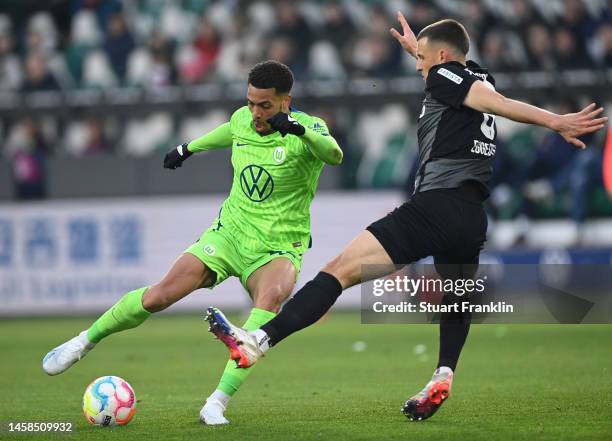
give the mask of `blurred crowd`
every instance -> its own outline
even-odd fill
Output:
[[[298,79],[342,79],[415,75],[413,62],[387,31],[396,24],[395,11],[403,11],[415,33],[438,18],[455,17],[465,24],[472,38],[470,58],[481,62],[493,72],[544,70],[612,68],[612,0],[389,0],[298,1],[186,0],[55,0],[47,2],[24,0],[4,0],[0,5],[0,92],[22,92],[126,86],[151,88],[219,82],[243,82],[251,65],[263,59],[277,59],[289,65]],[[13,120],[0,125],[0,156],[11,161],[18,199],[45,197],[46,162],[49,157],[103,154],[141,156],[157,153],[206,132],[230,118],[226,109],[191,112],[156,111],[126,118],[91,111],[62,120],[52,114]],[[569,216],[579,224],[592,214],[612,216],[609,201],[601,189],[601,159],[605,141],[601,135],[588,140],[588,152],[578,152],[555,134],[530,127],[499,122],[499,137],[490,209],[499,218]],[[410,187],[409,171],[416,152],[415,102],[408,105],[390,97],[389,102],[376,108],[341,106],[306,110],[323,117],[345,151],[341,185],[346,188]],[[576,97],[569,99],[551,99],[542,104],[555,111],[575,111],[585,100],[602,97]]]
[[[0,8],[0,89],[32,91],[79,87],[105,87],[134,85],[155,87],[176,84],[195,84],[210,81],[242,81],[251,65],[262,59],[277,59],[289,65],[298,79],[311,78],[388,77],[415,73],[413,65],[388,32],[390,25],[396,25],[395,12],[402,9],[416,33],[426,25],[444,17],[456,17],[465,24],[472,37],[471,59],[482,60],[492,71],[541,70],[612,66],[612,2],[604,0],[415,0],[250,1],[242,0],[57,0],[46,2],[27,0],[4,0]]]

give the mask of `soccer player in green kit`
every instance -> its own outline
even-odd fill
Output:
[[[90,328],[49,352],[43,360],[43,368],[48,375],[56,375],[64,371],[87,354],[102,339],[117,332],[136,327],[145,321],[151,314],[165,309],[197,289],[205,287],[212,288],[231,276],[239,277],[241,283],[251,296],[254,306],[244,325],[244,329],[257,329],[274,317],[294,288],[301,266],[302,256],[310,244],[310,205],[315,193],[320,172],[325,164],[338,165],[342,160],[342,151],[321,119],[290,109],[293,75],[288,67],[276,61],[265,61],[254,66],[248,76],[247,105],[235,111],[230,120],[200,138],[181,145],[167,154],[164,160],[164,168],[175,169],[194,153],[223,148],[232,147],[233,182],[229,197],[223,203],[218,216],[197,242],[186,249],[159,283],[129,292],[92,324]],[[230,399],[246,378],[250,370],[237,369],[231,359],[227,364],[217,388],[208,398],[200,413],[200,419],[207,424],[228,424],[224,412]]]

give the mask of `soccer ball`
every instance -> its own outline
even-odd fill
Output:
[[[126,381],[119,377],[115,376],[107,376],[98,378],[90,383],[85,392],[83,398],[83,411],[86,418],[91,424],[99,426],[104,426],[127,425],[132,418],[136,409],[136,399],[135,394],[132,388]]]

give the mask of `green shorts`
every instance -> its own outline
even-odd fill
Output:
[[[216,273],[215,283],[210,288],[216,286],[231,276],[239,277],[242,286],[247,290],[247,280],[254,271],[276,258],[283,257],[289,259],[296,269],[296,280],[300,273],[302,261],[302,254],[287,250],[271,250],[264,252],[256,252],[240,247],[240,235],[228,230],[226,226],[220,227],[216,221],[211,227],[207,229],[195,243],[186,249],[185,253],[192,254],[202,261],[209,268]]]

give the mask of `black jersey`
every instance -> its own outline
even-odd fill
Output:
[[[479,112],[463,105],[464,100],[473,82],[480,80],[494,88],[495,83],[492,76],[474,62],[468,61],[466,66],[454,61],[432,67],[428,74],[422,110],[418,122],[419,165],[415,185],[415,193],[433,189],[456,188],[466,181],[475,181],[482,188],[483,198],[489,195],[488,182],[491,177],[496,135],[495,116]]]

